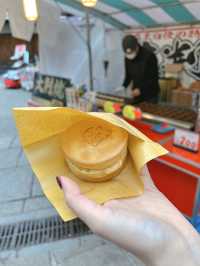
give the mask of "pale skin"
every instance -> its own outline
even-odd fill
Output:
[[[133,88],[132,95],[133,97],[137,97],[140,96],[141,93],[139,88],[135,88],[134,90]]]
[[[121,199],[109,201],[102,205],[97,204],[90,200],[80,193],[79,187],[71,180],[65,177],[59,177],[60,182],[64,192],[66,202],[70,207],[90,228],[95,233],[111,241],[140,258],[147,266],[195,266],[200,265],[200,238],[198,234],[188,221],[182,215],[166,198],[154,185],[146,166],[141,172],[141,176],[144,182],[145,190],[143,195],[138,197],[126,199]]]

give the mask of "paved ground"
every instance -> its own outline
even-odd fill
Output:
[[[56,213],[44,196],[36,179],[21,149],[12,115],[12,108],[19,106],[26,106],[27,100],[29,97],[29,93],[21,90],[14,91],[10,90],[6,90],[0,86],[0,202],[1,206],[0,211],[0,224],[19,220],[23,220],[33,218],[39,218],[43,216],[49,216]]]
[[[56,213],[44,196],[36,179],[24,155],[19,143],[11,111],[12,108],[18,106],[26,106],[27,99],[29,98],[29,93],[21,90],[16,91],[6,90],[0,85],[0,224],[6,224],[29,219],[35,219],[43,217],[48,217]],[[17,251],[0,252],[0,266],[30,266],[35,265],[40,266],[72,266],[125,266],[140,266],[142,265],[136,258],[97,236],[92,235],[84,237],[35,246],[29,248],[25,248]]]
[[[16,252],[8,252],[0,253],[0,266],[65,266],[143,266],[136,258],[120,249],[112,244],[96,236],[90,236],[56,242],[49,244],[40,245],[29,248],[22,249]]]

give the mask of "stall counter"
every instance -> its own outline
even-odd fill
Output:
[[[159,190],[165,194],[166,196],[180,211],[194,222],[197,215],[199,211],[200,203],[200,152],[196,153],[191,152],[178,148],[173,145],[173,132],[168,133],[164,134],[160,134],[152,131],[151,126],[142,121],[128,121],[129,123],[137,128],[154,141],[159,143],[169,151],[169,154],[156,159],[148,163],[149,170],[154,181]]]

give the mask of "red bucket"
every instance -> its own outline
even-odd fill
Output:
[[[4,79],[4,83],[6,87],[6,88],[13,89],[19,89],[21,86],[20,80],[14,80],[8,79]]]

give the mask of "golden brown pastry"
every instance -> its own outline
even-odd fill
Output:
[[[109,180],[119,174],[123,168],[126,159],[127,153],[128,137],[128,133],[123,129],[115,126],[105,121],[99,119],[89,118],[77,123],[70,127],[63,136],[62,141],[62,146],[65,156],[66,161],[70,169],[73,174],[81,179],[93,182],[97,182]]]

